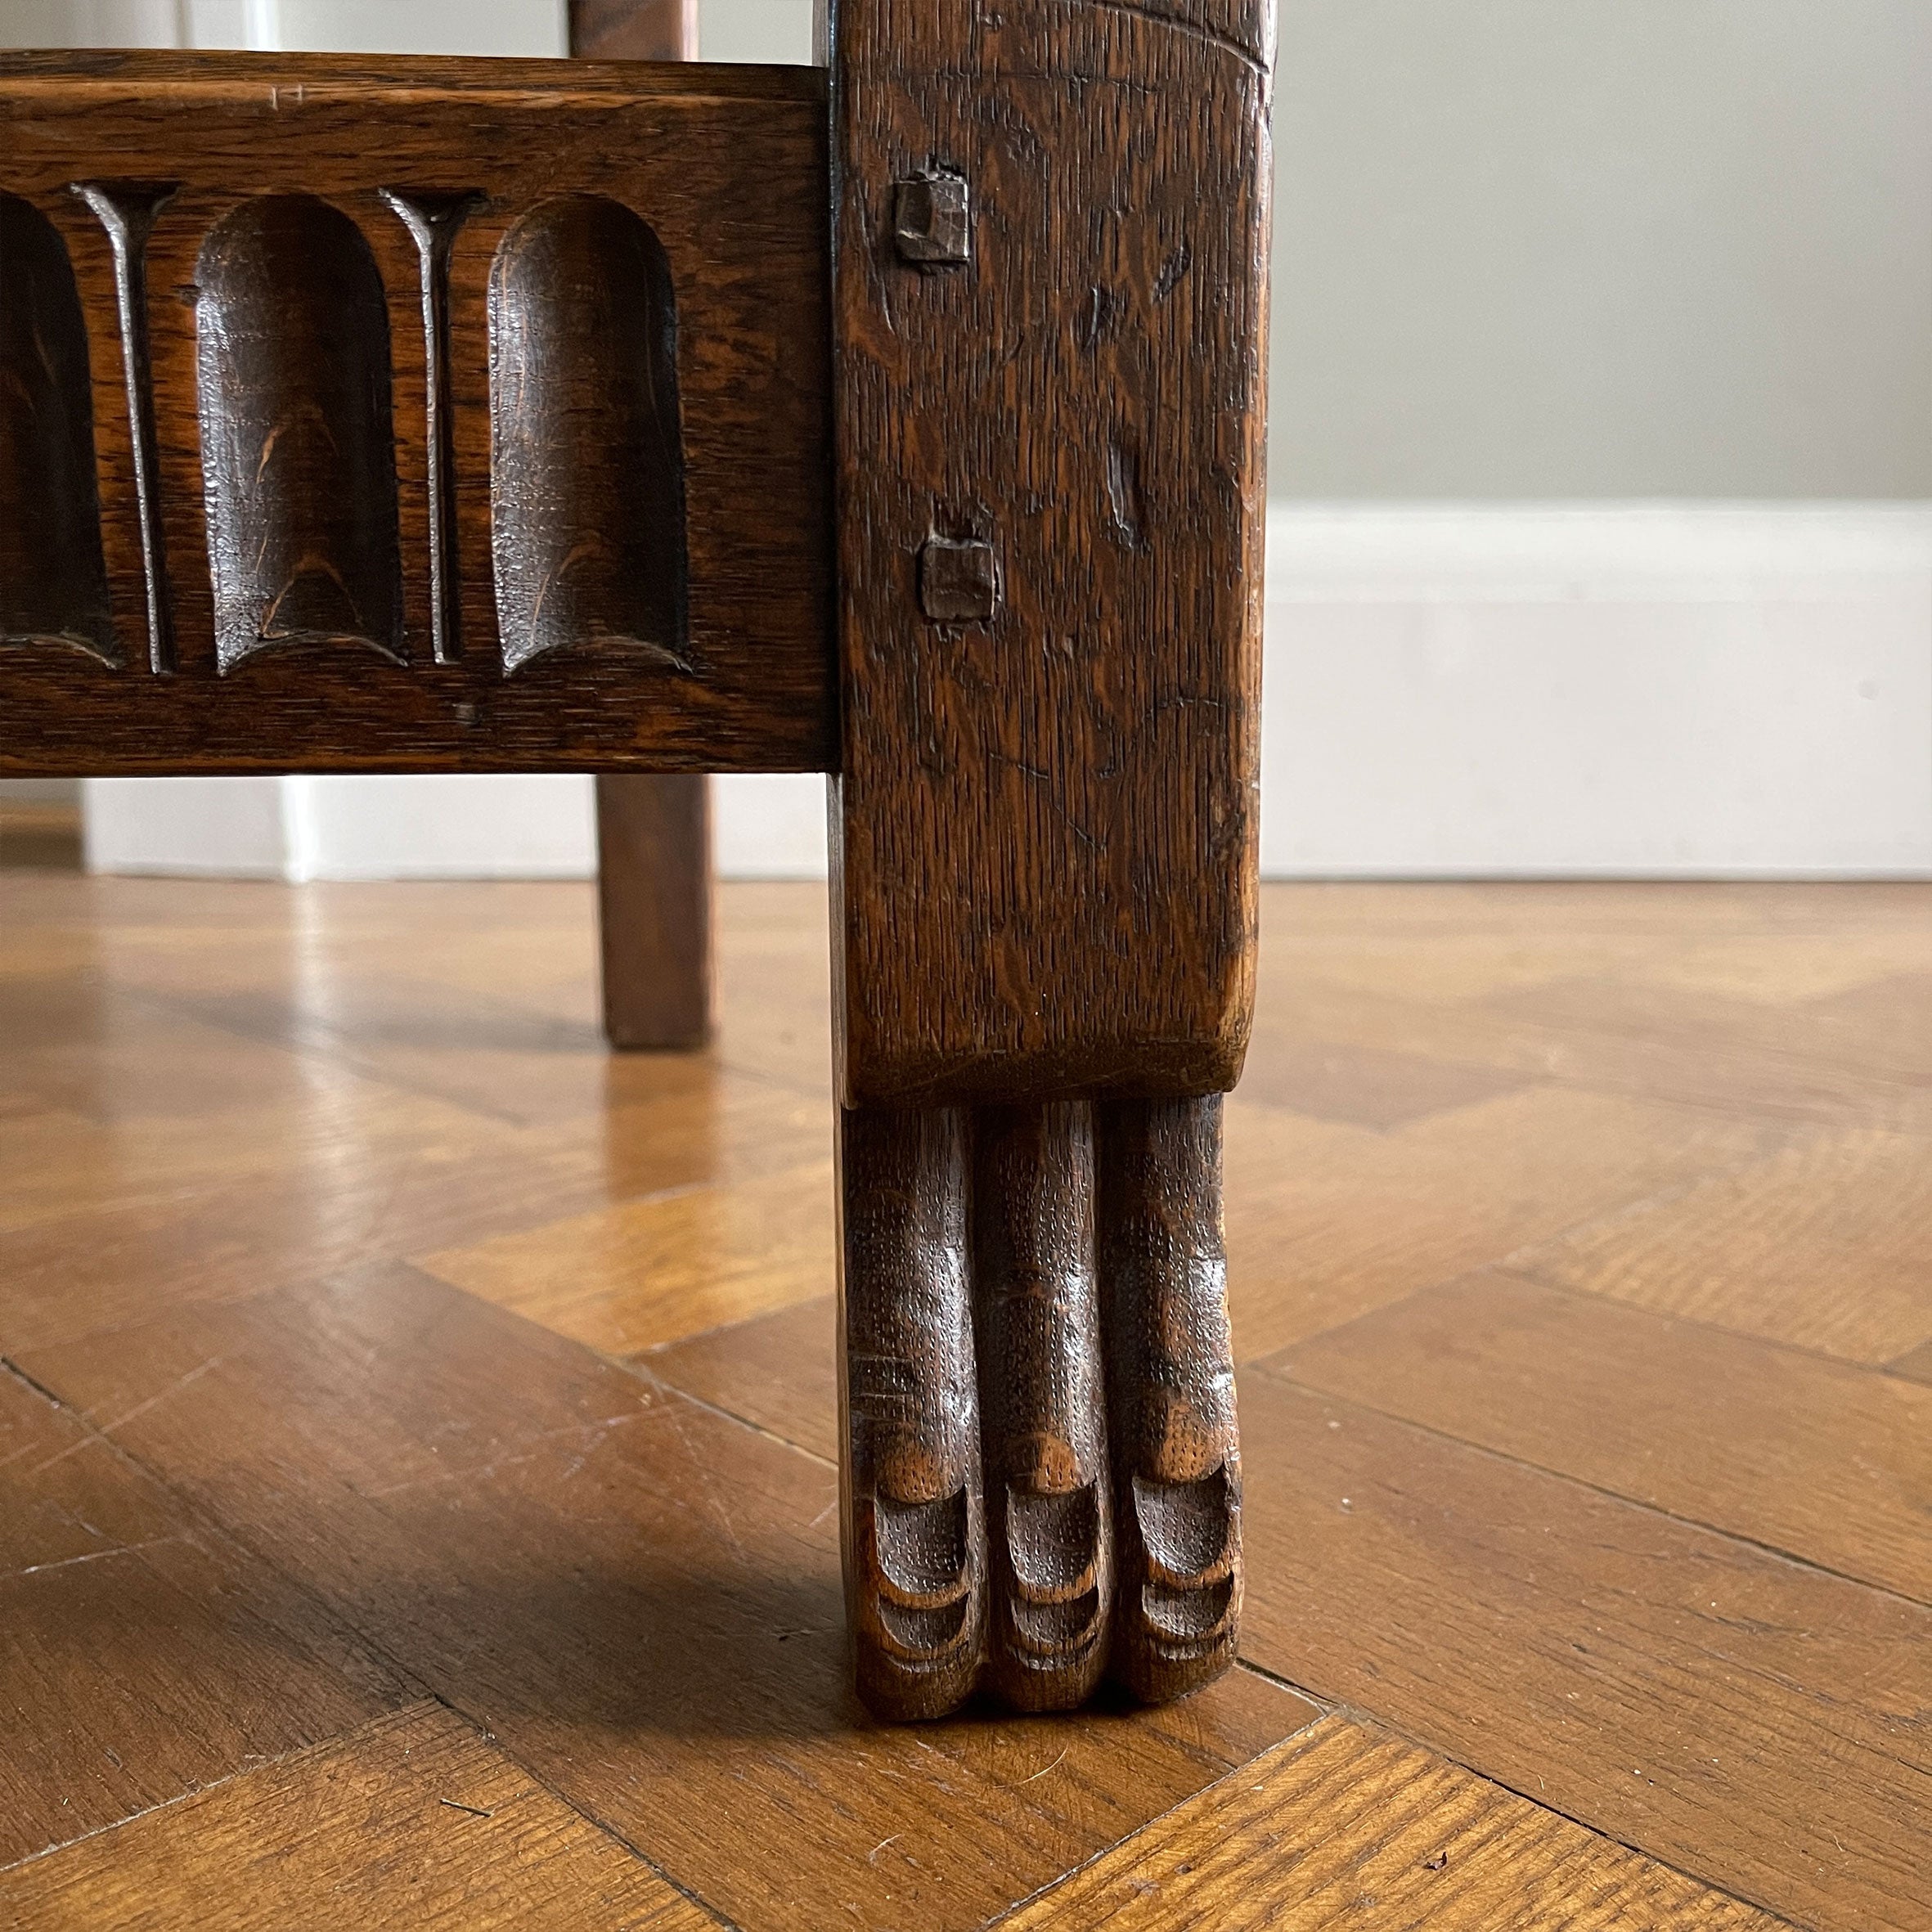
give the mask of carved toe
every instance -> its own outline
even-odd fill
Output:
[[[987,1110],[978,1117],[975,1173],[975,1296],[991,1570],[988,1680],[995,1693],[1014,1707],[1031,1711],[1069,1708],[1086,1700],[1104,1674],[1112,1620],[1113,1533],[1094,1257],[1090,1112],[1084,1106]]]
[[[1240,1467],[1220,1223],[1220,1105],[1211,1101],[1117,1103],[1103,1109],[1100,1136],[1099,1275],[1108,1343],[1108,1399],[1117,1495],[1118,1592],[1111,1660],[1112,1675],[1139,1699],[1164,1702],[1208,1683],[1233,1662],[1242,1599]]]
[[[847,1238],[842,1288],[846,1575],[859,1691],[869,1709],[890,1719],[932,1718],[950,1714],[973,1692],[985,1642],[986,1557],[979,1465],[979,1431],[966,1256],[966,1154],[961,1117],[933,1109],[910,1115],[848,1112],[842,1138]]]

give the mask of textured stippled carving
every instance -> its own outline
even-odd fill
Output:
[[[504,669],[511,673],[543,654],[583,643],[632,649],[676,672],[689,672],[684,457],[678,406],[676,313],[668,265],[658,238],[632,211],[605,197],[571,194],[546,200],[515,223],[498,247],[490,281],[492,532],[496,591]]]

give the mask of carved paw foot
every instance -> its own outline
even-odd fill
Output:
[[[938,1717],[982,1687],[1014,1709],[1045,1711],[1080,1705],[1108,1678],[1149,1702],[1174,1698],[1215,1677],[1232,1661],[1241,1599],[1240,1476],[1220,1233],[1219,1099],[847,1113],[842,1127],[845,1570],[861,1696],[881,1716]]]

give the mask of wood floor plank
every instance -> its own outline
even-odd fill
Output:
[[[1365,1404],[1928,1602],[1932,1601],[1932,1389],[1890,1376],[1491,1271],[1422,1294],[1287,1350],[1263,1365],[1310,1388]]]
[[[1359,1708],[1497,1781],[1717,1887],[1803,1925],[1848,1931],[1932,1925],[1932,1621],[1925,1609],[1353,1405],[1298,1389],[1262,1372],[1245,1377],[1242,1394],[1250,1580],[1242,1655],[1323,1699]]]
[[[1386,1134],[1311,1120],[1235,1099],[1227,1109],[1226,1210],[1231,1311],[1238,1355],[1251,1359],[1427,1287],[1500,1260],[1512,1251],[1696,1177],[1759,1158],[1784,1143],[1788,1129],[1707,1112],[1545,1086],[1509,1094]]]
[[[1332,882],[1264,886],[1260,1002],[1279,1015],[1287,994],[1322,989],[1450,1007],[1510,990],[1607,973],[1782,1005],[1840,992],[1922,964],[1932,928],[1926,894],[1912,883],[1876,887],[1632,882],[1417,883],[1400,886]]]
[[[180,1010],[259,1040],[324,1053],[369,1075],[447,1099],[514,1123],[536,1125],[580,1117],[645,1097],[677,1063],[613,1061],[604,1049],[598,1009],[594,887],[501,883],[487,887],[401,882],[372,887],[329,883],[303,888],[313,915],[294,930],[284,910],[266,906],[240,930],[223,915],[237,888],[217,883],[186,902],[185,929],[139,927],[113,950],[116,978]],[[822,885],[738,883],[718,907],[718,1040],[709,1054],[681,1058],[700,1067],[729,1067],[819,1096],[829,1093],[829,940]],[[288,956],[299,942],[299,973]]]
[[[689,1337],[635,1358],[637,1368],[831,1462],[838,1454],[837,1403],[837,1314],[832,1297],[821,1297],[749,1320]]]
[[[584,1120],[517,1130],[482,1121],[453,1138],[434,1133],[398,1145],[338,1139],[325,1157],[263,1171],[259,1165],[213,1185],[155,1189],[116,1206],[97,1201],[0,1234],[0,1348],[19,1352],[143,1319],[177,1301],[234,1298],[392,1257],[484,1239],[627,1199],[756,1177],[824,1157],[830,1130],[824,1106],[762,1081],[656,1056],[667,1091]],[[197,1123],[202,1134],[218,1136],[239,1125],[231,1118]],[[75,1201],[87,1202],[84,1179],[74,1179]]]
[[[1638,977],[1612,978],[1593,973],[1500,995],[1490,1002],[1503,1018],[1527,1025],[1531,1037],[1552,1035],[1563,1040],[1570,1076],[1596,1085],[1698,1103],[1724,1104],[1850,1125],[1900,1126],[1923,1118],[1923,1090],[1878,1029],[1858,1027],[1810,1006],[1786,1007],[1651,983]]]
[[[1529,1077],[1492,1067],[1464,1065],[1453,1061],[1357,1045],[1311,1040],[1288,1045],[1260,1057],[1243,1078],[1243,1100],[1284,1109],[1306,1117],[1384,1131],[1498,1097],[1534,1084]]]
[[[623,1202],[472,1245],[423,1255],[418,1263],[426,1272],[606,1353],[627,1355],[829,1292],[834,1280],[833,1177],[829,1158],[753,1179]]]
[[[1000,1923],[1004,1932],[1074,1927],[1119,1932],[1768,1932],[1779,1922],[1373,1727],[1335,1714],[1193,1799]]]
[[[249,1762],[334,1736],[403,1701],[393,1674],[338,1621],[262,1562],[196,1522],[176,1498],[72,1416],[11,1374],[0,1370],[0,1867],[33,1856],[231,1775]]]
[[[428,1145],[448,1148],[452,1157],[479,1143],[487,1125],[435,1102],[380,1089],[323,1068],[308,1084],[307,1091],[277,1103],[232,1108],[212,1115],[155,1115],[102,1125],[58,1112],[0,1122],[0,1234],[27,1229],[70,1214],[121,1205],[156,1206],[195,1188],[236,1184],[254,1185],[353,1161],[380,1173],[406,1152]]]
[[[834,1401],[828,1272],[808,1280],[785,1188],[824,1158],[829,1115],[823,888],[730,886],[720,894],[720,1039],[709,1056],[607,1062],[597,1047],[592,896],[587,885],[281,887],[7,873],[0,888],[0,1344],[112,1432],[74,1449],[76,1420],[21,1382],[0,1398],[0,1714],[12,1671],[31,1687],[22,1747],[0,1721],[0,1777],[25,1780],[25,1844],[115,1819],[371,1720],[429,1687],[497,1728],[502,1748],[754,1925],[973,1923],[1121,1840],[1305,1721],[1307,1706],[1250,1673],[1170,1713],[888,1733],[864,1725],[846,1696],[829,1468]],[[1244,1389],[1254,1660],[1799,1924],[1898,1931],[1925,1923],[1925,1629],[1909,1604],[1694,1525],[1705,1521],[1839,1570],[1916,1587],[1912,1447],[1893,1428],[1932,1379],[1924,1148],[1932,1145],[1932,891],[1922,886],[1336,886],[1269,887],[1251,1080],[1229,1108],[1229,1223],[1238,1341],[1413,1422],[1256,1377]],[[398,1264],[403,1256],[492,1252],[503,1298],[629,1349],[634,1373]],[[1472,1844],[1416,1896],[1430,1925],[1505,1909]],[[1544,1846],[1573,1895],[1663,1923],[1699,1912]],[[1462,1276],[1506,1265],[1516,1287],[1479,1304]],[[700,1224],[739,1188],[766,1213]],[[1387,1862],[1373,1865],[1376,1898],[1409,1896]],[[761,1305],[777,1312],[699,1334],[692,1327]],[[1481,1842],[1527,1843],[1491,1813]]]
[[[1650,959],[1667,960],[1682,936],[1656,932],[1631,958],[1589,960],[1587,971],[1550,977],[1560,955],[1541,943],[1525,946],[1521,982],[1458,1001],[1430,996],[1440,959],[1436,941],[1392,949],[1380,990],[1287,959],[1263,971],[1255,1041],[1263,1064],[1313,1040],[1431,1058],[1606,1094],[1831,1128],[1932,1133],[1932,1093],[1924,1067],[1895,1049],[1887,1028],[1845,1001],[1784,1005],[1647,981]],[[1359,935],[1358,957],[1371,949]]]
[[[294,1108],[330,1096],[319,1090],[316,1067],[297,1054],[201,1023],[107,977],[97,960],[84,955],[78,959],[49,959],[38,971],[9,973],[4,983],[7,1028],[0,1036],[0,1087],[29,1109],[101,1128],[159,1117],[179,1121],[246,1108]],[[218,1145],[220,1135],[195,1137]]]
[[[1861,1130],[1804,1141],[1755,1162],[1526,1246],[1509,1258],[1512,1269],[1539,1280],[1863,1363],[1883,1364],[1932,1338],[1932,1139]]]
[[[368,1926],[530,1929],[530,1932],[705,1932],[718,1922],[552,1795],[445,1707],[425,1701],[0,1874],[0,1919],[16,1932],[66,1932],[80,1926],[115,1928],[115,1932],[362,1932]]]
[[[974,1926],[1103,1849],[1314,1716],[1303,1699],[1242,1671],[1173,1714],[1099,1710],[1048,1723],[976,1718],[908,1729],[868,1723],[851,1698],[838,1581],[834,1475],[824,1464],[609,1364],[540,1328],[411,1270],[397,1269],[241,1302],[183,1308],[164,1322],[30,1356],[28,1372],[114,1428],[116,1440],[320,1598],[560,1793],[742,1927]],[[186,1381],[180,1365],[204,1359],[215,1365]]]
[[[0,1365],[0,1579],[86,1560],[177,1535],[192,1526],[190,1516],[163,1486],[112,1453],[111,1446],[19,1376]]]

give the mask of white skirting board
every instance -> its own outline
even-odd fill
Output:
[[[1270,877],[1932,877],[1932,504],[1276,505],[1270,516],[1261,863]],[[578,777],[100,780],[88,785],[88,850],[94,869],[315,878],[578,877],[594,863],[589,781]],[[824,871],[823,781],[809,777],[714,780],[718,870],[726,877],[814,877]]]

